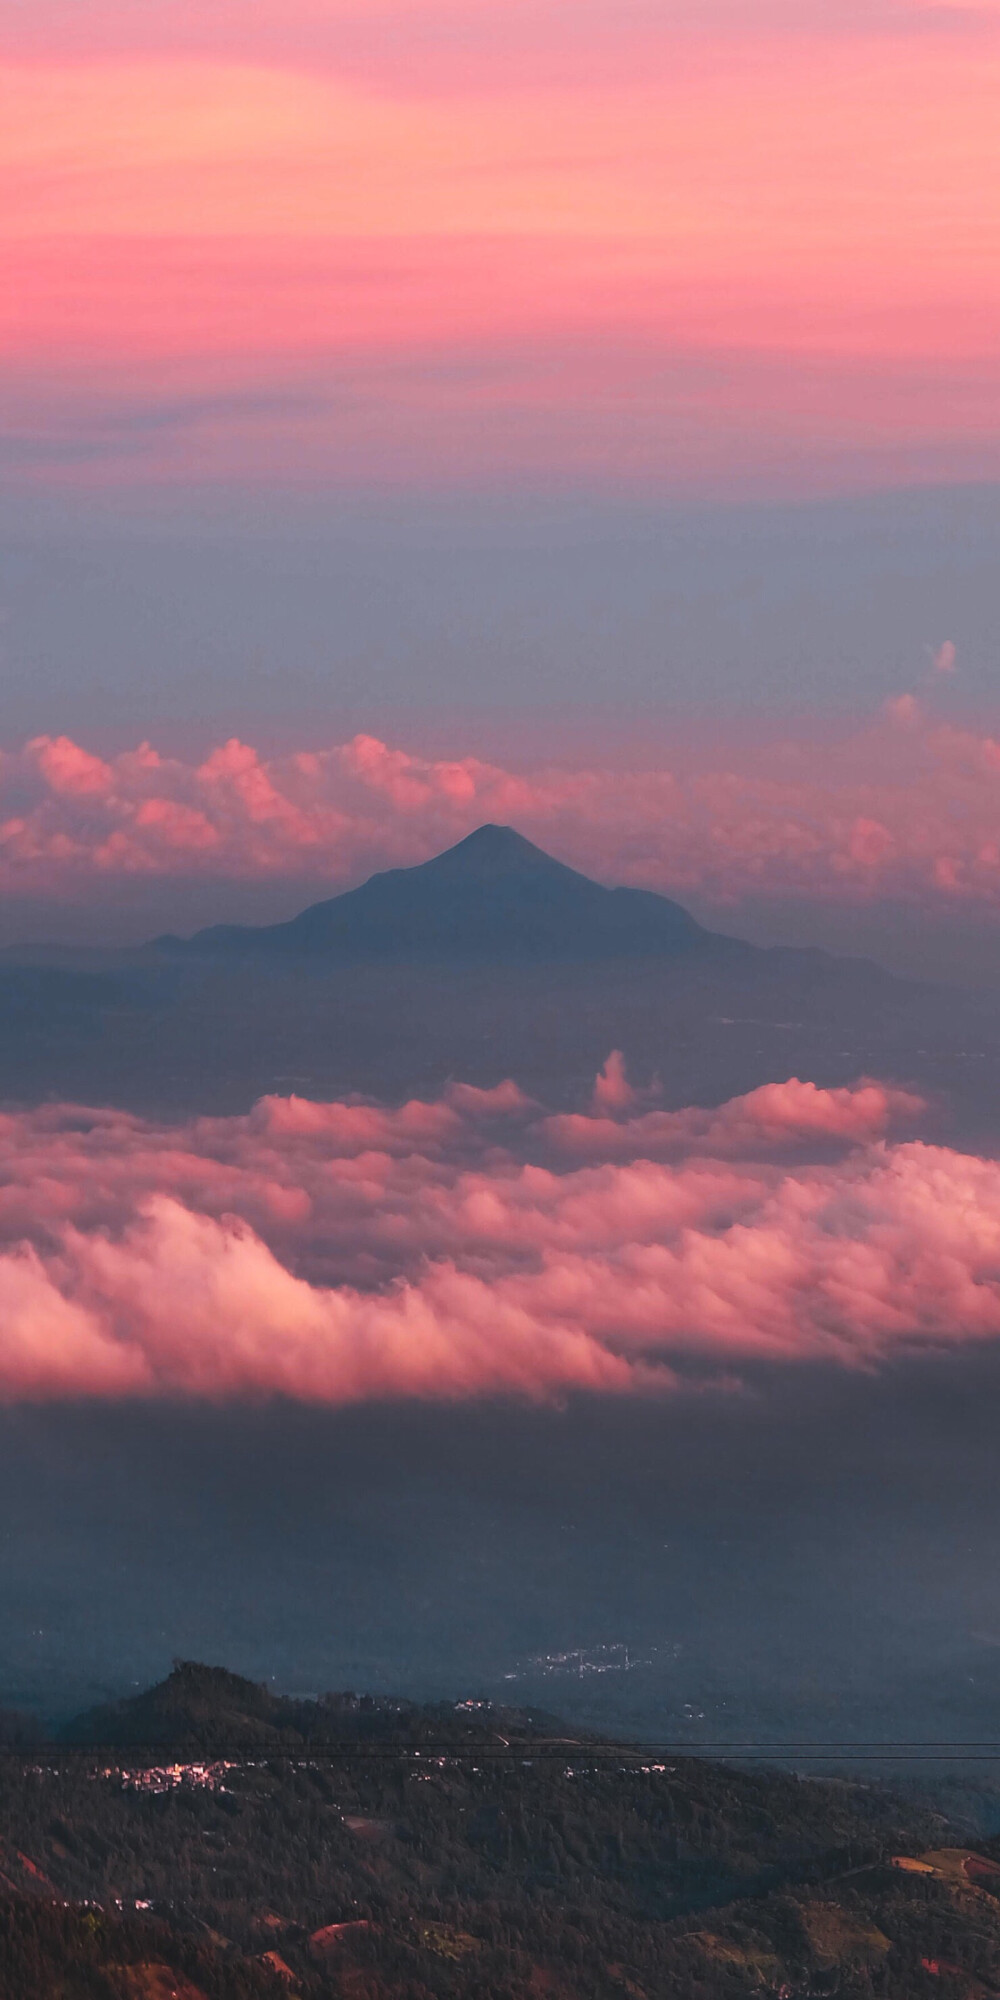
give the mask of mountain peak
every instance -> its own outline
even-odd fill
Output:
[[[486,877],[531,871],[550,873],[564,866],[510,826],[485,822],[456,844],[422,865],[422,871],[453,875],[458,873]]]
[[[510,826],[498,823],[486,822],[477,827],[447,852],[496,852],[503,853],[526,852],[536,856],[544,852]]]

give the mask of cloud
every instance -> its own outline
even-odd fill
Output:
[[[398,1106],[263,1099],[248,1116],[166,1126],[114,1111],[55,1105],[0,1117],[0,1397],[7,1401],[69,1397],[293,1398],[332,1405],[372,1398],[663,1394],[682,1380],[729,1381],[754,1360],[870,1367],[909,1350],[1000,1338],[1000,1164],[894,1134],[921,1114],[917,1100],[872,1081],[831,1092],[790,1079],[713,1109],[551,1119],[510,1083],[493,1092],[455,1087],[440,1100]]]
[[[629,1109],[636,1101],[636,1093],[628,1078],[622,1051],[612,1050],[595,1082],[592,1099],[592,1109],[598,1113],[620,1113]]]
[[[755,1157],[764,1149],[867,1142],[883,1137],[891,1128],[916,1124],[928,1107],[916,1095],[867,1080],[851,1088],[827,1089],[795,1078],[762,1086],[713,1110],[651,1111],[621,1122],[600,1114],[635,1101],[635,1092],[610,1104],[599,1100],[595,1089],[594,1115],[561,1114],[545,1118],[539,1128],[552,1148],[571,1159],[671,1158],[696,1150],[717,1158]]]
[[[252,881],[314,881],[329,894],[380,868],[417,863],[487,820],[511,823],[562,858],[599,878],[720,903],[760,895],[800,896],[849,904],[890,898],[917,905],[1000,907],[1000,850],[996,813],[1000,737],[940,722],[910,693],[891,703],[872,723],[841,743],[802,738],[731,753],[712,762],[692,756],[629,769],[586,763],[510,768],[475,756],[433,759],[362,734],[347,742],[268,758],[237,738],[221,744],[198,764],[163,756],[149,744],[106,760],[65,737],[36,737],[22,749],[0,753],[0,890],[83,901],[106,881],[147,876]]]

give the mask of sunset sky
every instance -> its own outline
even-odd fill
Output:
[[[996,1406],[1000,1337],[997,1005],[1000,965],[1000,0],[0,0],[0,946],[72,945],[72,973],[3,960],[0,1017],[12,1102],[0,1107],[0,1497],[19,1530],[0,1536],[0,1599],[14,1604],[0,1686],[74,1685],[84,1656],[107,1687],[178,1649],[289,1672],[403,1686],[421,1657],[452,1690],[473,1629],[519,1631],[525,1574],[568,1607],[544,1645],[649,1631],[673,1661],[690,1548],[695,1607],[732,1600],[769,1672],[869,1630],[879,1687],[925,1650],[930,1606],[951,1646],[1000,1643]],[[616,1026],[560,1086],[502,1071],[489,1013],[466,1073],[428,1068],[403,969],[378,1018],[403,1051],[379,1101],[360,1099],[349,1014],[315,1016],[345,1075],[303,1065],[295,1008],[256,1013],[256,974],[200,980],[199,958],[76,956],[215,923],[276,922],[381,870],[424,862],[485,822],[504,823],[598,881],[666,893],[727,934],[873,957],[895,972],[988,987],[981,1032],[948,992],[919,1047],[840,1021],[830,964],[813,955],[762,1023],[754,954],[705,947],[749,969],[699,1069],[700,987],[676,1033],[650,992],[662,1085]],[[519,1028],[562,1056],[568,984],[543,1004],[500,982]],[[238,1098],[183,1095],[197,1038],[205,1070],[257,1045]],[[861,993],[886,994],[879,974],[852,966]],[[498,1674],[523,1640],[490,1641]]]
[[[260,480],[315,486],[592,482],[685,494],[820,492],[863,485],[992,478],[997,459],[1000,254],[997,7],[841,0],[631,0],[385,0],[264,0],[250,8],[217,0],[2,0],[3,353],[9,398],[7,463],[33,482],[84,487]]]
[[[1000,6],[840,0],[363,0],[0,0],[4,423],[0,470],[6,811],[0,857],[8,892],[86,901],[90,885],[170,874],[341,882],[385,858],[415,859],[502,801],[570,859],[668,889],[737,900],[746,893],[995,904],[997,485],[1000,438]],[[384,743],[387,757],[480,772],[440,810],[364,774],[380,827],[342,792],[355,738]],[[293,758],[267,781],[285,806],[233,778],[231,738],[256,762]],[[214,801],[235,787],[257,831],[247,845],[220,830]],[[96,762],[86,783],[35,745],[66,738]],[[615,821],[616,771],[636,759],[629,832]],[[327,759],[307,798],[289,769],[306,749]],[[725,792],[732,809],[709,838],[695,824]],[[830,719],[849,750],[827,771]],[[955,820],[952,787],[959,767],[968,805]]]

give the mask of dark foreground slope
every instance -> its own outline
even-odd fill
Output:
[[[271,1741],[247,1755],[177,1764],[125,1748],[100,1754],[54,1748],[8,1765],[0,1799],[0,1996],[5,2000],[92,1995],[127,2000],[221,2000],[282,1991],[365,2000],[546,2000],[696,2000],[771,1994],[778,2000],[825,1994],[977,2000],[1000,1991],[1000,1869],[938,1814],[903,1804],[878,1785],[833,1783],[534,1734],[528,1722],[505,1744],[498,1711],[416,1711],[404,1715],[434,1723],[434,1741],[384,1735],[331,1750]],[[163,1688],[116,1712],[122,1734],[166,1712],[204,1726],[218,1697],[218,1735],[249,1715],[279,1731],[289,1719],[271,1695],[231,1676],[184,1668]],[[353,1710],[340,1696],[340,1729]]]
[[[176,1927],[153,1919],[83,1907],[35,1894],[26,1898],[0,1898],[0,1995],[3,2000],[274,2000],[279,1991],[287,1996],[289,1989],[264,1963],[222,1952],[211,1942],[179,1934]]]
[[[31,963],[8,953],[0,962],[0,1097],[24,1103],[55,1097],[162,1113],[244,1111],[263,1093],[292,1091],[322,1099],[356,1091],[387,1098],[436,1093],[451,1077],[489,1086],[510,1075],[545,1102],[572,1102],[584,1093],[612,1047],[620,1048],[637,1077],[659,1073],[667,1103],[716,1102],[770,1079],[798,1075],[831,1085],[871,1072],[948,1094],[974,1131],[1000,1101],[1000,1031],[994,1009],[959,993],[894,978],[873,964],[812,950],[762,949],[706,931],[675,903],[644,891],[605,888],[553,860],[507,829],[485,828],[431,863],[375,877],[361,888],[311,907],[287,925],[209,931],[189,941],[164,939],[136,954]]]

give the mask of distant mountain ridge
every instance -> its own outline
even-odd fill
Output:
[[[682,906],[652,891],[626,887],[608,888],[552,857],[510,827],[487,824],[424,864],[375,874],[359,887],[313,905],[288,922],[264,927],[217,925],[187,940],[157,939],[160,947],[215,956],[385,958],[416,956],[474,958],[533,959],[748,951],[752,948],[704,929]]]

